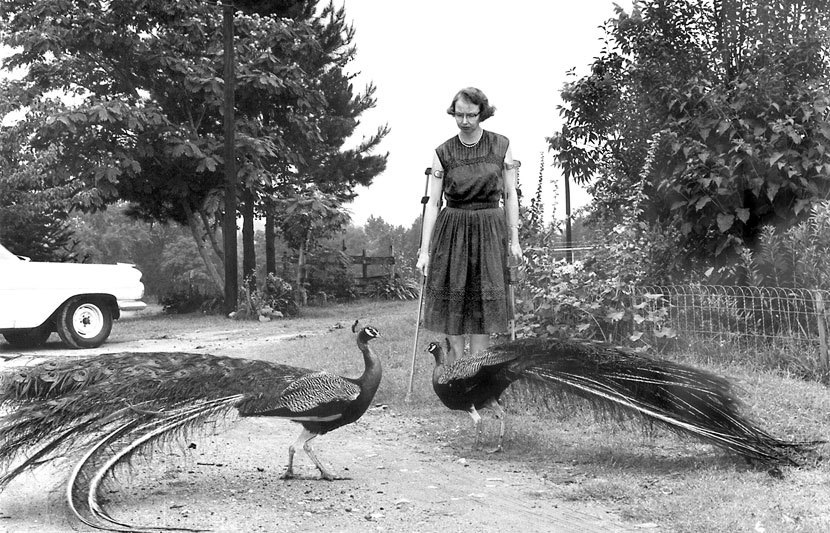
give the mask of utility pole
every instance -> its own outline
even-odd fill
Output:
[[[237,235],[237,192],[235,154],[235,137],[234,92],[235,84],[233,20],[234,16],[234,9],[232,4],[226,2],[223,6],[224,49],[224,148],[225,170],[224,197],[225,211],[223,223],[224,265],[225,280],[224,295],[224,309],[227,314],[236,310],[238,290]]]
[[[573,250],[572,239],[571,216],[570,193],[570,182],[566,172],[564,178],[565,200],[565,215],[566,213],[565,226],[566,252],[566,259],[568,263],[573,263]]]

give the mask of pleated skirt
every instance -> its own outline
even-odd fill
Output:
[[[469,210],[446,207],[439,213],[433,232],[430,250],[431,254],[424,295],[424,327],[431,331],[451,335],[501,333],[506,331],[510,318],[510,307],[507,301],[507,234],[503,208]]]

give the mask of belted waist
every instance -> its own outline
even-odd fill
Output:
[[[499,207],[499,201],[489,202],[459,202],[448,200],[447,203],[447,207],[468,210],[478,210],[495,208]]]

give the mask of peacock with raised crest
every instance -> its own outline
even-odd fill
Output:
[[[522,383],[547,395],[573,395],[587,400],[593,407],[656,423],[681,434],[694,437],[761,463],[795,463],[793,456],[809,443],[793,443],[780,440],[761,429],[739,412],[740,403],[729,382],[724,378],[690,366],[651,357],[602,343],[574,340],[526,338],[501,344],[446,365],[443,347],[437,342],[430,343],[427,349],[434,357],[433,388],[440,400],[450,409],[467,411],[474,420],[478,445],[482,429],[479,409],[492,408],[501,423],[498,444],[494,451],[502,450],[506,414],[499,402],[500,397],[513,383]]]
[[[382,378],[380,358],[369,348],[369,342],[380,334],[369,325],[357,331],[357,344],[364,357],[364,371],[358,379],[278,363],[193,353],[124,353],[48,361],[0,374],[0,435],[0,466],[6,467],[0,481],[0,490],[21,473],[68,455],[77,459],[67,479],[67,502],[72,513],[85,524],[100,529],[132,531],[132,526],[118,522],[108,514],[100,500],[103,482],[113,474],[114,469],[142,451],[148,451],[158,442],[178,435],[207,421],[235,412],[242,417],[266,416],[291,420],[302,425],[302,432],[288,450],[288,463],[283,478],[294,477],[293,462],[296,448],[302,448],[327,480],[337,479],[318,459],[310,443],[313,438],[358,420],[370,406]]]

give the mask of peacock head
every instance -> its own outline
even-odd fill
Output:
[[[376,338],[380,335],[378,330],[371,326],[364,326],[358,334],[358,341],[365,343],[372,339]]]
[[[433,355],[437,364],[442,364],[444,361],[444,351],[440,343],[434,342],[430,342],[427,348],[427,352]]]

